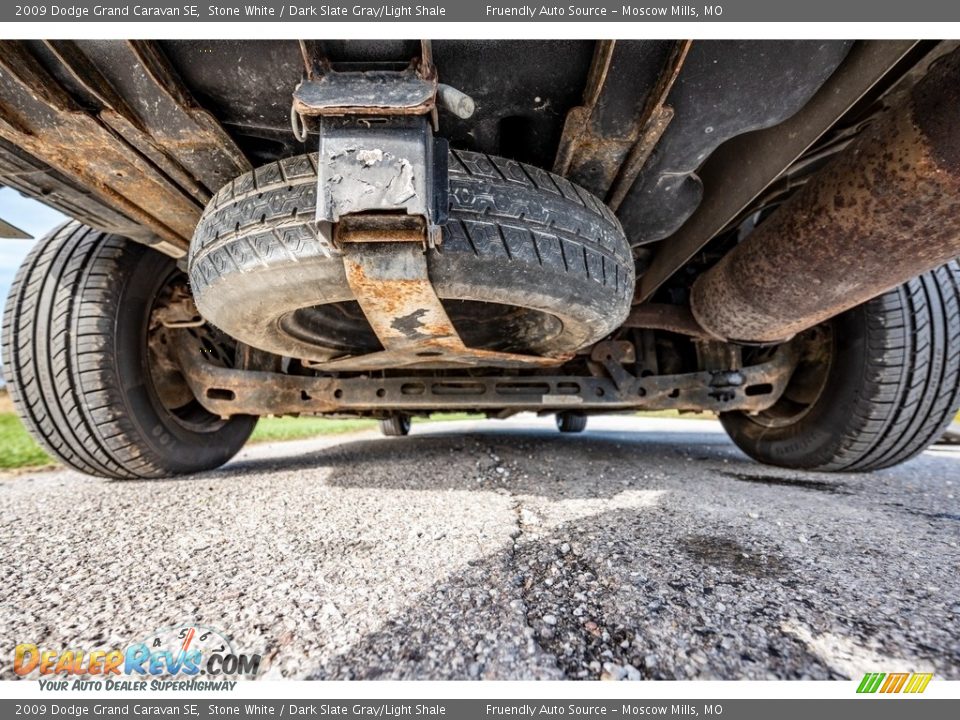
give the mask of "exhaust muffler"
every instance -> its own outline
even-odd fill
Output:
[[[883,293],[960,255],[960,50],[938,59],[919,82],[861,133],[857,139],[723,259],[694,282],[690,307],[701,326],[716,338],[747,343],[776,343]]]

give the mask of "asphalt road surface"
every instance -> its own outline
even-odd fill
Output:
[[[13,645],[29,641],[52,648],[122,646],[157,629],[195,621],[232,635],[236,650],[264,654],[261,678],[397,678],[835,679],[860,677],[865,671],[934,671],[938,677],[960,679],[960,447],[938,448],[901,467],[869,475],[823,475],[766,468],[744,458],[713,421],[597,418],[582,436],[560,436],[546,420],[418,425],[409,438],[386,439],[372,433],[250,448],[226,468],[190,479],[107,483],[66,471],[0,478],[0,552],[4,591],[0,600],[1,676],[10,677]]]

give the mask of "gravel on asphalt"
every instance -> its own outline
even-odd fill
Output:
[[[220,471],[174,480],[110,482],[61,471],[0,478],[0,545],[5,591],[0,599],[0,647],[7,647],[0,677],[12,677],[12,647],[25,641],[53,648],[121,647],[160,628],[193,622],[217,628],[232,637],[235,649],[263,654],[260,678],[375,679],[841,679],[872,671],[934,671],[938,677],[960,679],[960,447],[938,447],[908,464],[869,475],[804,473],[760,466],[744,457],[712,421],[618,417],[592,418],[584,435],[559,435],[549,419],[523,417],[505,421],[416,425],[411,437],[386,439],[370,433],[253,447]]]

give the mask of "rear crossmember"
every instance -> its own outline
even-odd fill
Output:
[[[604,345],[624,345],[620,343],[599,344],[593,353],[600,376],[523,375],[484,377],[465,375],[419,375],[376,377],[366,374],[353,377],[316,377],[220,367],[212,362],[186,330],[178,330],[177,359],[190,388],[200,403],[211,413],[225,417],[237,415],[361,414],[377,416],[397,412],[423,413],[453,410],[477,410],[499,415],[525,411],[566,411],[691,410],[760,412],[772,406],[782,394],[796,364],[796,355],[789,344],[781,347],[764,363],[731,370],[708,370],[692,373],[636,377],[617,361],[614,352],[605,352]]]

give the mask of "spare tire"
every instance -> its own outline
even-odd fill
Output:
[[[635,280],[631,249],[615,216],[599,199],[563,178],[514,161],[458,150],[449,154],[450,216],[439,247],[426,250],[429,276],[451,320],[468,347],[558,356],[591,345],[621,325],[630,309]],[[207,320],[248,345],[290,357],[320,361],[341,355],[374,352],[381,346],[352,295],[340,257],[327,255],[317,239],[314,223],[317,183],[316,153],[285,159],[256,169],[225,186],[210,202],[197,227],[190,250],[189,271],[197,307]]]

